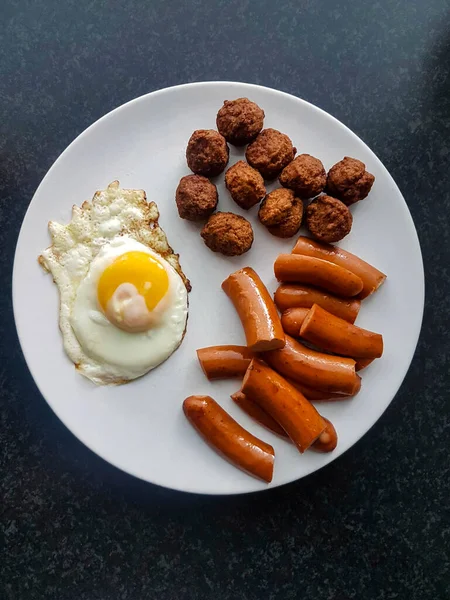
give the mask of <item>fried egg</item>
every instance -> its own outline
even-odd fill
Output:
[[[107,189],[96,193],[91,204],[86,202],[80,207],[74,207],[71,221],[67,226],[50,221],[49,228],[53,243],[39,258],[41,265],[52,274],[60,294],[60,314],[59,321],[65,351],[81,373],[97,384],[119,384],[140,377],[167,359],[181,343],[185,333],[188,311],[187,291],[191,288],[180,267],[178,256],[174,254],[163,231],[158,224],[159,213],[155,203],[147,203],[143,190],[125,190],[120,188],[118,182],[113,182]]]

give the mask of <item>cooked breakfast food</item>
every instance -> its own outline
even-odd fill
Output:
[[[186,151],[186,156],[188,167],[196,174],[208,177],[214,177],[222,173],[228,163],[229,155],[229,149],[225,139],[221,134],[214,130],[195,130],[189,140]]]
[[[281,312],[293,308],[311,308],[314,304],[318,304],[328,311],[352,323],[354,322],[359,312],[361,304],[360,300],[340,298],[324,291],[310,286],[295,284],[282,284],[277,289],[274,295],[275,303]]]
[[[308,308],[289,308],[282,313],[281,317],[281,321],[283,329],[287,334],[293,337],[298,337],[299,335],[300,329],[310,309]]]
[[[239,407],[256,421],[277,435],[284,437],[289,437],[284,430],[275,419],[256,403],[240,391],[230,396]],[[310,445],[310,449],[315,451],[324,453],[333,451],[336,448],[338,439],[336,431],[332,423],[324,417],[322,417],[325,425],[325,429],[314,442]]]
[[[313,200],[306,208],[306,225],[312,236],[320,241],[328,243],[337,242],[341,240],[350,233],[353,221],[352,215],[348,207],[341,201],[328,195],[322,194]]]
[[[337,392],[342,394],[355,395],[360,389],[361,381],[355,370],[355,361],[350,358],[329,355],[312,349],[286,335],[286,342],[283,348],[264,353],[264,359],[269,365],[283,376],[316,389],[326,392]]]
[[[363,280],[363,288],[357,298],[364,299],[378,289],[385,281],[386,275],[371,265],[355,255],[339,247],[326,244],[319,243],[307,237],[301,236],[297,241],[292,251],[294,253],[321,259],[326,260],[351,271]],[[322,307],[336,315],[346,319],[346,317],[338,313],[317,301]]]
[[[275,276],[279,281],[286,282],[295,282],[313,285],[335,294],[345,297],[353,297],[360,293],[363,287],[363,283],[360,277],[347,269],[325,260],[297,254],[280,254],[277,258],[274,264],[274,270]]]
[[[250,364],[244,377],[242,387],[242,393],[257,404],[274,419],[285,431],[301,453],[308,449],[326,428],[325,422],[312,404],[295,388],[274,370],[266,366],[261,360],[254,358]]]
[[[319,390],[313,387],[306,385],[303,381],[302,383],[298,382],[286,377],[287,382],[288,381],[302,393],[308,400],[316,402],[317,401],[324,401],[331,402],[338,401],[347,399],[351,397],[351,395],[342,393]]]
[[[192,221],[201,221],[205,220],[216,210],[218,201],[218,194],[216,186],[210,180],[203,176],[194,174],[182,177],[176,191],[176,200],[179,216],[184,219]]]
[[[324,417],[322,417],[326,425],[325,430],[321,433],[319,437],[311,446],[311,450],[318,452],[327,453],[332,451],[336,448],[338,440],[336,429],[330,421]]]
[[[258,214],[259,219],[262,224],[267,227],[274,226],[279,224],[289,217],[295,201],[295,194],[290,190],[282,188],[278,188],[268,194],[263,201],[259,209]]]
[[[204,373],[209,380],[232,378],[236,377],[243,376],[254,355],[246,346],[230,345],[222,345],[208,347],[197,350],[197,356],[202,369]]]
[[[367,171],[364,163],[357,159],[349,157],[344,157],[344,159],[335,164],[328,172],[326,188],[330,195],[339,199],[347,205],[353,204],[367,197],[373,185],[375,178],[372,174]]]
[[[332,314],[315,304],[308,312],[301,326],[299,334],[303,339],[328,352],[332,352],[340,355],[367,359],[380,358],[383,352],[383,339],[381,335],[356,326]]]
[[[251,248],[254,238],[252,226],[248,220],[243,217],[230,212],[217,212],[210,217],[201,232],[201,236],[208,247],[214,252],[218,252],[228,256],[235,256],[240,255],[246,252]]]
[[[266,226],[269,232],[276,237],[285,238],[291,237],[297,233],[301,226],[303,215],[303,205],[302,201],[295,197],[294,192],[288,189],[282,188],[278,188],[269,193],[263,201],[258,213],[259,218],[262,224]]]
[[[289,238],[297,234],[301,226],[303,218],[303,204],[301,200],[295,197],[291,210],[286,218],[279,223],[275,225],[267,227],[267,230],[273,235],[280,238]]]
[[[261,131],[254,141],[247,147],[245,156],[248,163],[254,168],[258,170],[265,179],[270,180],[276,178],[283,169],[293,160],[296,150],[293,146],[289,137],[275,129],[269,128]]]
[[[243,326],[248,348],[253,352],[260,352],[282,348],[285,343],[285,336],[276,307],[267,289],[255,271],[248,266],[231,274],[222,284],[222,288],[233,303]]]
[[[295,195],[301,199],[305,200],[316,196],[324,190],[327,178],[326,172],[322,163],[320,160],[308,154],[299,155],[283,169],[279,177],[279,181],[281,185],[294,191]]]
[[[255,139],[263,127],[264,117],[264,111],[255,103],[246,98],[240,98],[230,101],[226,100],[221,108],[218,112],[216,120],[217,128],[221,135],[231,144],[238,146],[246,145]]]
[[[225,172],[225,184],[233,200],[242,208],[247,210],[260,202],[264,198],[266,191],[263,178],[260,173],[245,162],[241,160],[236,163]]]
[[[183,401],[183,409],[187,418],[205,440],[235,465],[247,472],[268,482],[272,481],[274,462],[274,450],[272,446],[254,436],[237,423],[211,396],[190,396]]]
[[[240,391],[239,391],[231,395],[232,400],[245,412],[256,421],[277,435],[284,437],[288,437],[287,434],[277,421],[264,410],[255,402],[250,399],[250,398]]]
[[[105,190],[96,192],[91,203],[85,201],[81,207],[74,206],[71,222],[65,225],[52,221],[48,225],[53,244],[39,256],[40,265],[51,273],[60,293],[60,310],[59,321],[65,351],[79,372],[97,384],[121,384],[141,376],[167,359],[177,348],[184,337],[188,311],[187,292],[190,286],[181,269],[178,257],[169,245],[165,234],[158,224],[159,213],[155,202],[147,203],[145,191],[120,188],[116,180]]]

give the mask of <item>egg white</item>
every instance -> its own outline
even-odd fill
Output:
[[[155,252],[128,236],[118,236],[107,245],[103,246],[91,264],[87,275],[78,286],[70,317],[70,324],[85,355],[83,363],[83,374],[96,383],[118,383],[140,377],[166,360],[180,344],[185,332],[188,310],[187,291],[184,282],[172,266]],[[100,309],[97,296],[97,286],[102,273],[116,258],[130,251],[140,251],[155,257],[165,269],[169,279],[169,285],[164,301],[164,311],[159,311],[157,324],[146,332],[136,333],[129,333],[118,328],[109,321]],[[68,347],[67,350],[70,356],[76,349]],[[70,337],[66,343],[70,344]]]

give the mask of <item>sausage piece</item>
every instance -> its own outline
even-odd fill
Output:
[[[240,391],[231,395],[232,400],[246,413],[259,423],[274,433],[283,437],[288,437],[283,428],[265,411],[256,403],[254,402],[243,393]]]
[[[184,400],[183,405],[184,413],[189,421],[197,430],[203,438],[235,465],[247,472],[268,482],[272,481],[274,462],[274,450],[272,446],[257,438],[238,424],[216,401],[209,396],[190,396]]]
[[[309,311],[309,308],[290,308],[283,312],[281,318],[281,323],[283,328],[286,333],[294,337],[298,337],[299,335],[300,329],[306,316]]]
[[[274,303],[262,281],[253,269],[247,266],[230,275],[222,284],[222,288],[231,300],[235,307],[243,326],[248,347],[251,351],[260,352],[282,348],[286,342],[280,319]]]
[[[341,355],[362,358],[379,358],[383,352],[383,339],[381,335],[356,326],[347,322],[332,314],[315,304],[306,315],[300,330],[300,336],[321,349]]]
[[[297,382],[291,379],[287,378],[287,382],[288,381],[305,396],[308,400],[313,401],[337,401],[344,400],[350,398],[350,396],[345,394],[334,392],[325,392],[308,386],[303,383]]]
[[[361,301],[353,299],[343,299],[310,286],[282,284],[277,289],[274,296],[275,302],[281,312],[291,308],[311,308],[313,304],[318,304],[333,314],[353,324],[360,309]]]
[[[253,359],[248,368],[243,381],[242,392],[276,420],[286,432],[301,453],[308,449],[326,428],[325,422],[311,403],[295,388],[277,373],[258,359]]]
[[[316,389],[326,392],[336,392],[348,395],[354,395],[359,391],[361,383],[360,377],[355,373],[355,361],[350,358],[329,355],[310,349],[286,334],[286,343],[284,348],[264,353],[264,360],[274,369],[284,376]]]
[[[292,252],[298,254],[326,260],[347,269],[360,277],[363,282],[363,288],[357,297],[362,299],[367,297],[379,288],[386,279],[386,275],[365,261],[353,254],[336,246],[317,242],[307,237],[300,236]]]
[[[250,362],[253,357],[253,353],[245,346],[231,345],[221,345],[202,348],[197,350],[197,356],[204,373],[209,380],[243,377]]]
[[[362,370],[368,366],[372,363],[374,359],[371,359],[357,358],[355,367],[356,371],[358,371]]]
[[[363,288],[363,283],[361,278],[345,268],[328,261],[298,254],[282,254],[277,257],[274,266],[275,277],[280,281],[285,282],[295,282],[313,285],[344,297],[352,297],[360,293]]]
[[[311,447],[311,450],[318,452],[325,453],[331,452],[335,449],[337,445],[338,439],[337,433],[333,425],[329,420],[324,417],[322,417],[326,424],[326,428],[321,434]]]

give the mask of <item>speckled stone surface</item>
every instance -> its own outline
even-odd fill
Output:
[[[0,168],[1,362],[0,599],[14,600],[224,599],[416,600],[450,598],[449,432],[450,160],[450,5],[447,0],[328,0],[324,1],[168,0],[2,0],[0,8]],[[269,493],[232,498],[207,498],[174,493],[133,479],[105,463],[77,441],[53,414],[34,386],[19,349],[12,318],[10,286],[14,249],[23,214],[41,178],[71,140],[105,112],[142,93],[178,83],[214,79],[240,80],[263,84],[299,95],[337,116],[367,142],[389,169],[405,196],[419,232],[425,262],[427,293],[423,331],[413,364],[398,395],[381,419],[357,445],[327,468],[299,482]]]

